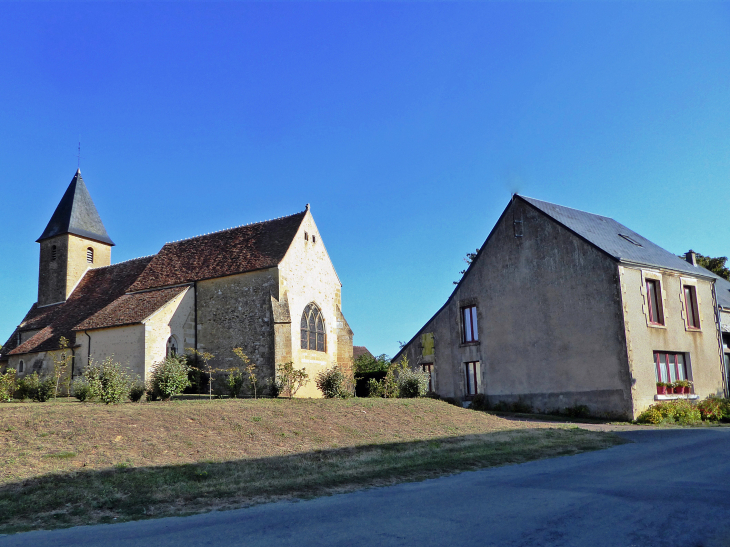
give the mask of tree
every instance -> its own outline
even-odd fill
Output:
[[[253,391],[254,399],[257,399],[257,390],[258,378],[255,364],[251,362],[247,355],[243,351],[241,347],[233,348],[234,354],[242,361],[246,376],[246,380],[251,390]]]
[[[478,247],[472,254],[472,252],[468,252],[466,256],[463,260],[468,264],[467,268],[459,272],[460,273],[462,277],[466,272],[471,264],[472,264],[480,250]],[[453,284],[457,285],[460,281],[454,281]]]
[[[295,369],[292,361],[277,365],[276,369],[277,375],[277,380],[280,386],[280,393],[291,399],[299,389],[309,382],[309,376],[305,369]]]
[[[386,354],[382,354],[377,357],[374,357],[369,354],[363,354],[354,360],[354,369],[356,373],[361,373],[386,372],[390,364],[390,359]]]
[[[73,355],[69,351],[69,340],[62,336],[59,341],[59,346],[61,350],[60,355],[52,354],[54,386],[54,398],[55,400],[61,387],[65,387],[67,395],[69,392],[70,383],[71,379],[70,376],[65,376],[68,368],[73,359]]]
[[[212,391],[213,375],[213,371],[210,365],[210,361],[216,356],[214,354],[207,352],[198,350],[193,348],[189,348],[188,351],[195,355],[203,360],[205,368],[205,370],[208,374],[209,390],[209,400],[212,399]]]
[[[696,253],[695,253],[697,265],[698,265],[729,281],[730,281],[730,270],[725,265],[729,257],[711,257]],[[686,254],[679,257],[681,258],[685,258]],[[695,252],[691,250],[688,252]]]

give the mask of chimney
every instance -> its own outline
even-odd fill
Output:
[[[694,266],[697,266],[696,255],[696,254],[693,250],[690,250],[686,253],[685,257],[686,261]]]

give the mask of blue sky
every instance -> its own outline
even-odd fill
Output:
[[[343,310],[355,333],[355,343],[392,356],[443,303],[452,290],[465,254],[481,245],[513,192],[612,217],[677,254],[691,248],[713,256],[730,254],[730,3],[539,2],[137,3],[0,3],[0,161],[3,208],[0,232],[0,338],[5,341],[37,297],[38,238],[76,170],[76,146],[80,137],[82,174],[113,241],[113,263],[157,252],[165,242],[301,211],[308,202],[343,285]]]

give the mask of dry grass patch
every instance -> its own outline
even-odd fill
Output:
[[[76,403],[18,404],[0,406],[0,456],[3,460],[0,499],[0,532],[162,516],[242,506],[268,500],[312,496],[432,477],[464,470],[524,461],[607,447],[622,442],[612,434],[507,421],[485,413],[469,411],[432,400],[353,399],[349,400],[266,400],[196,401],[108,406]]]

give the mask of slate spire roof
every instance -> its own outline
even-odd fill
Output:
[[[82,177],[79,168],[74,176],[51,218],[43,233],[37,241],[39,242],[52,237],[65,234],[72,234],[113,246],[114,244],[108,235]]]

